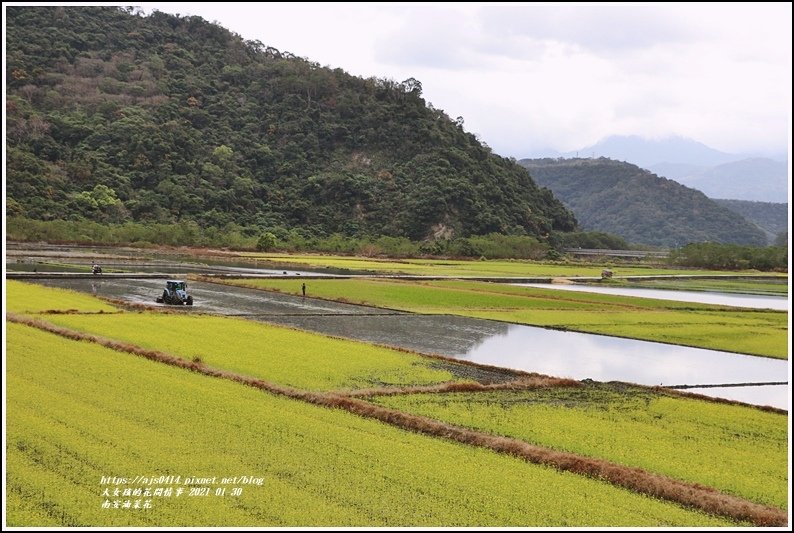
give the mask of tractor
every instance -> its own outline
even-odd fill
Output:
[[[193,305],[193,297],[187,293],[187,283],[183,280],[167,280],[166,285],[161,296],[155,299],[157,303],[163,303],[173,305]]]

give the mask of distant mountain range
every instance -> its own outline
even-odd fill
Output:
[[[663,163],[649,167],[654,173],[673,179],[683,184],[701,191],[711,198],[736,199],[748,201],[786,203],[788,194],[787,163],[765,158],[751,158],[709,167],[674,165]]]
[[[713,242],[737,244],[766,245],[768,241],[767,233],[741,215],[717,203],[699,191],[687,187],[669,179],[659,177],[635,165],[602,157],[595,159],[525,159],[518,162],[527,169],[538,184],[547,187],[574,213],[583,230],[607,232],[622,237],[631,243],[669,247],[679,247],[692,242]]]
[[[645,139],[637,136],[611,136],[581,150],[562,153],[548,150],[530,154],[533,158],[546,157],[574,158],[579,157],[605,157],[634,164],[665,177],[701,191],[711,198],[772,202],[780,203],[787,202],[788,180],[787,155],[782,154],[772,157],[760,157],[747,154],[732,154],[716,150],[694,140],[681,137],[674,137],[658,140]]]

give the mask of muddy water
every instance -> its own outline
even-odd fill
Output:
[[[658,299],[749,308],[781,310],[789,310],[790,304],[787,297],[777,296],[738,294],[715,292],[685,291],[642,288],[606,287],[577,284],[566,285],[558,284],[515,284],[520,286],[580,292],[586,292]]]
[[[510,325],[498,322],[445,315],[429,315],[401,314],[389,316],[380,315],[360,316],[309,316],[265,317],[266,320],[326,334],[348,337],[375,343],[401,347],[425,353],[431,353],[463,358],[476,346],[491,338],[503,335],[508,331]],[[494,365],[506,367],[510,365]]]
[[[187,312],[199,312],[226,315],[287,316],[298,314],[320,315],[331,314],[395,314],[391,311],[292,296],[218,284],[197,282],[188,282],[189,293],[194,297],[195,304],[194,308],[167,306],[172,309],[181,309]],[[154,302],[155,298],[161,295],[165,283],[164,279],[115,279],[98,277],[89,279],[45,279],[36,281],[47,286],[62,287],[102,296],[125,300],[133,303],[151,305],[155,307],[165,306]],[[300,287],[302,282],[300,278],[295,278],[296,288]],[[307,281],[307,286],[311,288],[311,281]]]
[[[618,380],[648,385],[692,385],[742,383],[788,382],[788,361],[588,334],[567,332],[453,316],[417,315],[207,283],[193,282],[188,285],[196,303],[194,308],[180,307],[185,312],[207,312],[228,315],[244,315],[254,319],[282,324],[322,333],[411,349],[426,353],[435,353],[486,364],[564,377],[602,381]],[[82,280],[40,280],[43,284],[69,288],[155,306],[153,299],[161,293],[163,280]],[[789,386],[754,386],[698,389],[698,393],[787,409],[789,405]]]

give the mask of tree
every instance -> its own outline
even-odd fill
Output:
[[[412,93],[417,96],[421,96],[422,90],[422,83],[418,80],[412,77],[407,79],[400,84],[400,88],[407,93]]]
[[[213,150],[212,154],[214,159],[220,164],[226,163],[232,159],[234,153],[233,149],[225,145],[220,145]]]
[[[259,238],[256,247],[257,251],[269,251],[273,250],[276,246],[277,240],[276,236],[270,232],[264,232]]]

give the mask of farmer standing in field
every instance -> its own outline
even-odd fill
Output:
[[[302,294],[305,299],[306,293],[306,285],[304,282],[302,285]]]

